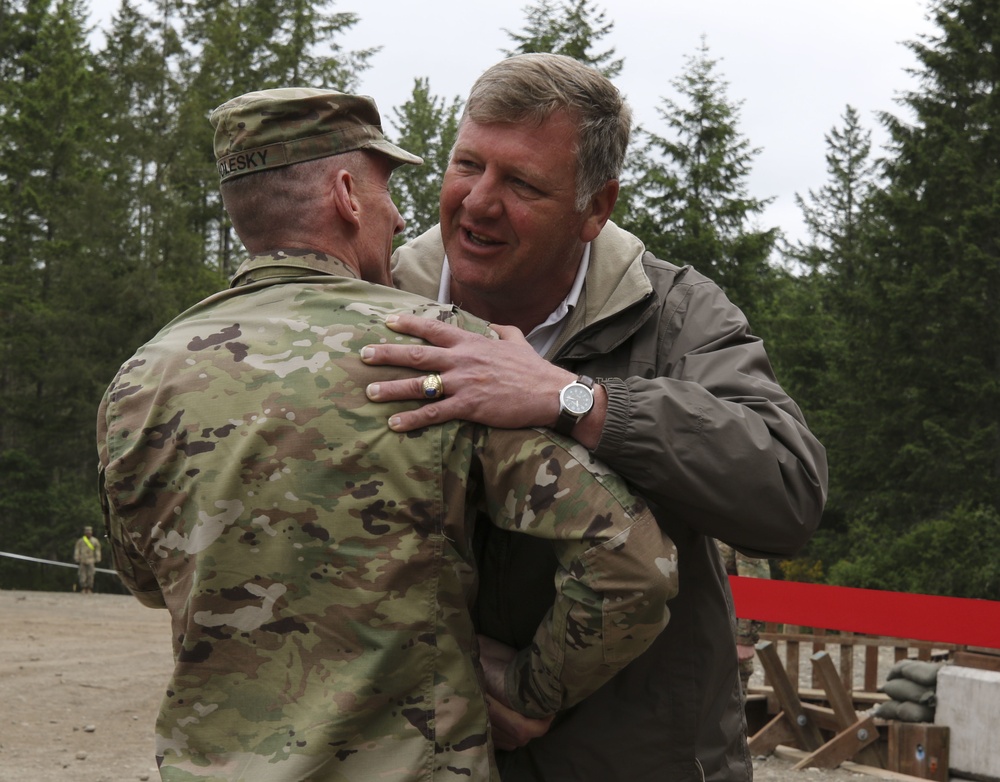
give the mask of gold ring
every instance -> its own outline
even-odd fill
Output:
[[[421,383],[424,397],[431,400],[439,399],[445,395],[443,381],[439,373],[433,373],[426,376]]]

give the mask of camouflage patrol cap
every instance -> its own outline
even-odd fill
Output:
[[[88,525],[83,527],[83,531],[85,534],[89,534],[93,532],[93,527]]]
[[[378,109],[372,98],[313,88],[283,88],[251,92],[232,99],[212,111],[210,121],[215,129],[214,147],[221,181],[241,175],[366,148],[384,154],[396,164],[422,164],[422,159],[389,142],[383,136]]]

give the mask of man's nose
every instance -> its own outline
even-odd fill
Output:
[[[495,178],[487,172],[476,178],[469,191],[463,200],[463,207],[472,215],[494,218],[500,215],[502,211],[502,202],[500,196],[500,184]]]
[[[405,222],[394,202],[393,205],[393,209],[395,217],[393,232],[394,236],[399,234],[405,229]]]

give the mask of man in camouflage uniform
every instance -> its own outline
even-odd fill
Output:
[[[641,501],[580,446],[541,430],[496,430],[458,420],[401,435],[385,428],[384,409],[366,400],[365,386],[386,371],[365,367],[358,354],[370,344],[401,339],[383,324],[394,313],[413,313],[490,335],[489,325],[446,306],[386,287],[392,234],[403,228],[386,186],[393,167],[420,160],[385,141],[371,99],[303,88],[254,92],[226,103],[211,114],[225,207],[250,256],[226,289],[178,316],[122,366],[103,399],[98,419],[102,496],[116,569],[141,603],[171,611],[175,668],[157,720],[157,759],[164,780],[497,780],[470,612],[477,581],[471,542],[473,521],[482,512],[496,527],[550,540],[559,563],[555,601],[527,648],[485,672],[503,683],[503,705],[540,718],[586,697],[650,644],[666,622],[666,600],[677,591],[676,551]],[[399,402],[400,413],[419,403]]]
[[[739,674],[744,695],[746,694],[749,682],[754,670],[755,645],[759,640],[760,623],[754,620],[737,617],[735,625],[735,636],[739,666]],[[752,558],[738,551],[729,545],[717,540],[716,543],[727,574],[748,577],[770,579],[770,569],[767,559]]]
[[[101,544],[98,538],[94,536],[92,526],[83,527],[83,536],[76,541],[73,558],[78,565],[78,585],[81,593],[90,595],[93,591],[96,565],[101,559]]]

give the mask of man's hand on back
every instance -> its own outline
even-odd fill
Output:
[[[396,331],[421,338],[431,344],[378,344],[365,347],[360,355],[366,364],[402,366],[442,376],[445,393],[443,398],[392,418],[388,424],[394,431],[406,431],[454,419],[464,419],[502,428],[517,428],[554,425],[558,412],[558,390],[576,378],[573,374],[548,363],[536,353],[517,328],[508,326],[490,326],[500,336],[499,340],[468,332],[440,321],[408,315],[389,316],[386,324]],[[423,400],[422,376],[412,378],[374,383],[366,391],[372,401]]]
[[[545,734],[551,725],[554,715],[543,719],[533,719],[525,716],[509,707],[504,690],[504,677],[507,666],[516,654],[514,649],[485,636],[479,635],[480,659],[485,677],[487,690],[486,698],[494,743],[498,749],[509,751],[525,745],[531,740]]]

